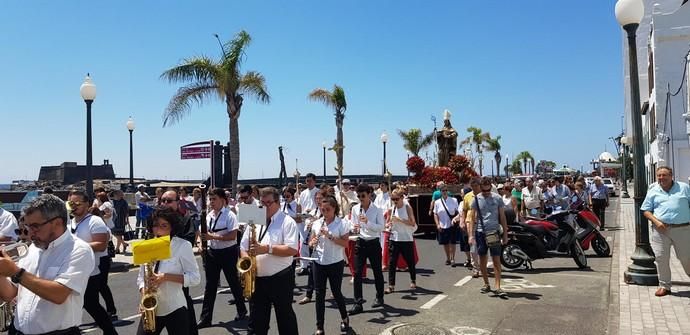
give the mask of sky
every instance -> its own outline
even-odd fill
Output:
[[[578,169],[607,149],[615,153],[610,137],[620,133],[624,102],[621,29],[614,18],[614,0],[557,1],[547,0],[511,1],[488,0],[470,1],[353,0],[349,1],[31,1],[3,1],[0,5],[0,62],[4,66],[0,80],[0,119],[3,149],[0,158],[0,184],[19,179],[37,180],[40,166],[72,161],[84,164],[86,153],[86,112],[78,90],[88,72],[99,90],[93,105],[93,164],[109,159],[118,177],[129,176],[129,135],[125,125],[129,115],[135,120],[134,143],[135,178],[200,179],[209,173],[209,160],[180,160],[180,146],[208,139],[228,142],[228,120],[223,102],[213,101],[192,109],[180,123],[163,128],[162,115],[171,97],[180,86],[159,79],[162,72],[195,55],[218,58],[221,52],[213,33],[225,41],[244,29],[253,37],[241,69],[263,73],[272,101],[267,105],[246,98],[239,123],[241,151],[240,179],[277,177],[280,169],[277,147],[283,145],[288,175],[293,175],[297,158],[299,171],[322,175],[322,142],[332,143],[337,133],[332,110],[306,98],[314,88],[331,89],[335,83],[344,88],[348,105],[344,126],[344,174],[381,174],[382,154],[381,133],[388,133],[387,160],[391,173],[404,175],[407,153],[396,130],[418,128],[427,133],[433,129],[432,114],[441,126],[444,108],[449,110],[460,138],[468,136],[466,128],[473,125],[501,138],[502,154],[511,157],[527,149],[537,160],[546,159]],[[334,174],[335,156],[331,150],[327,154],[328,175]],[[490,162],[484,162],[484,174],[490,174]]]

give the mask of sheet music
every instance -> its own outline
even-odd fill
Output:
[[[258,206],[251,204],[246,204],[242,203],[237,205],[237,218],[240,225],[245,225],[251,223],[262,226],[266,224],[266,208],[263,206]]]

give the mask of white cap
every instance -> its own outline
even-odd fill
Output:
[[[145,188],[146,186],[143,184],[139,184],[137,187],[137,189],[141,188]]]
[[[348,179],[343,179],[342,182],[344,184],[349,184],[350,182],[350,180]]]

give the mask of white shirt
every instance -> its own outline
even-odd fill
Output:
[[[390,194],[391,193],[388,192],[384,193],[379,193],[375,199],[374,200],[374,204],[379,208],[385,212],[386,211],[392,207],[390,199]]]
[[[312,257],[318,258],[314,261],[321,265],[327,265],[336,263],[344,260],[344,247],[337,244],[324,235],[321,235],[312,255]],[[329,224],[327,226],[328,232],[335,238],[347,235],[349,232],[349,223],[336,216],[334,220]],[[312,232],[317,236],[320,234],[321,228],[324,224],[324,219],[320,219],[312,225]]]
[[[172,237],[170,245],[171,249],[171,257],[167,259],[160,261],[157,273],[182,274],[184,278],[184,284],[170,281],[163,281],[157,289],[158,297],[158,306],[156,312],[156,316],[165,316],[178,309],[187,305],[182,289],[184,287],[197,286],[200,282],[200,272],[192,248],[191,244],[187,241],[177,237]],[[140,290],[144,287],[144,265],[141,265],[137,279],[137,285]]]
[[[87,214],[80,222],[76,222],[73,217],[68,228],[75,232],[73,234],[80,239],[88,243],[93,241],[92,234],[109,234],[109,230],[101,218],[93,215]],[[95,265],[91,272],[91,276],[98,275],[100,272],[98,267],[100,262],[100,257],[107,255],[107,247],[106,250],[98,252],[94,251]]]
[[[297,250],[299,241],[299,236],[296,222],[279,209],[271,218],[271,222],[267,229],[265,225],[255,225],[254,232],[256,238],[259,244],[269,245],[273,246],[278,245],[286,245],[291,248]],[[292,265],[293,259],[293,255],[284,257],[269,254],[256,255],[257,267],[257,277],[266,277],[271,276],[283,270]],[[240,245],[241,250],[247,252],[249,249],[249,240],[250,230],[248,225],[242,237]]]
[[[417,230],[417,225],[411,226],[407,224],[400,222],[392,222],[390,241],[407,242],[413,242],[413,233]],[[403,205],[402,209],[394,206],[391,213],[392,217],[397,217],[403,220],[408,220],[408,215],[407,211],[408,205]]]
[[[292,217],[296,216],[297,202],[294,200],[289,203],[282,202],[280,206],[281,210],[287,214]]]
[[[458,213],[459,204],[456,198],[449,196],[444,201],[443,196],[434,202],[434,212],[438,217],[440,225],[442,229],[449,229],[452,225],[452,218],[447,214],[449,213],[452,215]],[[448,211],[446,213],[446,207]]]
[[[316,208],[316,195],[319,190],[317,187],[310,189],[306,189],[301,192],[298,199],[298,202],[301,206],[303,212]]]
[[[140,191],[139,191],[135,193],[135,202],[137,206],[137,208],[142,204],[146,204],[146,202],[144,202],[141,200],[144,196],[149,197],[149,196],[146,192]]]
[[[235,214],[226,207],[223,207],[218,215],[212,210],[206,218],[207,222],[208,232],[223,236],[231,233],[240,227]],[[228,241],[214,240],[208,240],[209,249],[222,249],[231,247],[237,244],[237,239]]]
[[[19,238],[15,232],[18,227],[17,221],[14,215],[10,212],[1,208],[0,209],[0,236],[4,237],[8,237],[15,241]]]
[[[48,245],[46,251],[31,244],[27,255],[18,261],[18,266],[42,279],[54,281],[63,285],[71,290],[65,301],[59,305],[44,299],[22,286],[18,284],[17,303],[14,324],[16,329],[26,334],[39,334],[78,326],[82,323],[83,305],[84,294],[90,274],[95,264],[94,255],[90,246],[85,242],[72,236],[68,229],[62,235]]]
[[[540,187],[533,186],[531,193],[528,188],[529,187],[524,187],[521,192],[522,196],[522,200],[526,209],[532,209],[539,208],[541,201],[543,198]]]
[[[351,213],[352,228],[356,223],[360,223],[360,236],[366,240],[372,240],[380,237],[380,233],[385,229],[385,223],[382,210],[371,202],[366,212],[362,210],[361,204],[358,204],[353,207]],[[367,223],[359,222],[359,215],[361,211],[367,216]]]
[[[116,214],[114,210],[114,208],[111,202],[110,201],[106,201],[99,206],[99,210],[100,210],[105,213],[110,213],[111,217],[107,219],[103,219],[107,227],[110,229],[114,228],[114,223],[113,219]]]

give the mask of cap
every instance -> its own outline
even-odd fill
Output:
[[[504,185],[502,184],[498,184],[497,187],[497,189],[503,189],[504,187]]]
[[[146,186],[143,184],[139,184],[137,187],[137,189],[141,188],[145,188]]]
[[[350,180],[348,179],[343,179],[342,182],[344,184],[349,184],[350,182]]]

